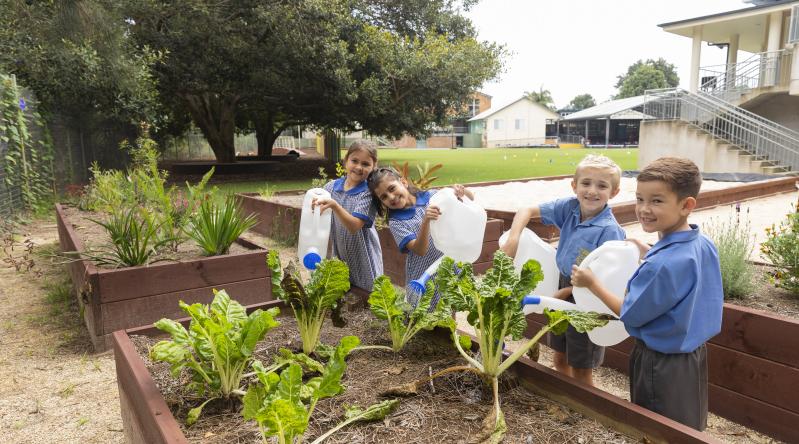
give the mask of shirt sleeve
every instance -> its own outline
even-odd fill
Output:
[[[391,234],[392,234],[399,249],[403,253],[408,253],[407,243],[417,238],[416,232],[406,220],[389,219],[389,227]]]
[[[597,245],[600,246],[604,243],[608,241],[615,240],[626,240],[626,233],[619,225],[614,224],[608,226],[603,229],[598,239]]]
[[[353,216],[364,221],[364,226],[368,228],[373,225],[376,209],[373,203],[371,193],[367,192],[363,192],[354,197],[351,212]]]
[[[333,192],[334,180],[332,181],[330,181],[323,186],[323,189],[327,191],[332,194]]]
[[[627,294],[623,302],[620,319],[628,327],[639,328],[666,313],[676,306],[684,296],[680,292],[678,279],[684,282],[696,281],[688,267],[680,267],[675,263],[671,263],[667,266],[663,264],[654,264],[644,261],[629,282]]]
[[[559,228],[563,226],[568,215],[571,210],[569,203],[575,198],[570,197],[568,198],[563,198],[543,203],[539,207],[542,221],[544,224],[555,225]]]

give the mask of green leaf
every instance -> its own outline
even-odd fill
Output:
[[[280,397],[293,403],[300,403],[300,391],[302,384],[302,370],[300,366],[292,363],[280,373],[280,381],[277,386],[277,392]]]
[[[283,272],[282,271],[278,250],[269,250],[267,254],[267,264],[271,272],[271,282],[272,294],[275,299],[281,300],[285,300],[285,296],[281,284]]]
[[[150,351],[150,359],[154,361],[165,362],[169,363],[171,366],[171,374],[176,377],[179,375],[180,371],[188,362],[191,358],[191,352],[184,346],[172,341],[159,341]]]
[[[357,406],[350,406],[345,408],[345,417],[347,420],[366,421],[372,421],[384,419],[388,415],[394,411],[398,406],[400,401],[396,399],[389,400],[385,400],[379,403],[371,405],[364,410]]]
[[[276,363],[295,363],[301,366],[305,370],[310,372],[323,373],[325,368],[323,364],[309,357],[303,353],[294,354],[290,350],[283,348],[278,350],[278,355],[275,359]]]
[[[189,345],[189,335],[187,330],[179,323],[173,320],[165,318],[162,318],[153,325],[160,330],[170,334],[173,341],[181,345]]]
[[[279,313],[279,309],[273,308],[268,311],[256,310],[249,315],[245,324],[242,329],[243,339],[240,350],[244,356],[250,356],[258,342],[262,340],[266,333],[281,324],[273,318]]]
[[[300,402],[292,402],[286,399],[278,398],[268,404],[262,415],[263,423],[266,428],[266,436],[278,436],[282,435],[287,443],[291,443],[295,437],[302,435],[305,431],[307,427],[309,418],[305,408]]]
[[[370,309],[377,318],[386,320],[390,320],[391,318],[404,315],[403,311],[396,304],[398,296],[396,290],[391,282],[389,277],[382,275],[375,279],[372,292],[370,294],[368,301]]]
[[[259,420],[264,401],[266,398],[268,390],[264,386],[256,384],[251,384],[242,400],[243,406],[242,414],[245,420]]]
[[[327,364],[315,390],[313,396],[318,399],[335,396],[343,391],[340,381],[346,370],[346,356],[356,347],[360,344],[360,340],[354,336],[345,336],[340,342]]]
[[[214,289],[214,298],[211,304],[211,312],[231,323],[242,322],[247,318],[246,311],[242,305],[235,301],[233,302],[225,290],[218,290]]]
[[[187,414],[186,424],[189,426],[193,425],[198,419],[205,405],[217,398],[210,398],[204,402],[199,406],[195,408],[190,409]]]

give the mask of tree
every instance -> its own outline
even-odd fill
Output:
[[[577,95],[570,101],[569,107],[576,111],[592,107],[596,105],[595,101],[591,94],[585,94]]]
[[[648,59],[646,61],[640,60],[629,66],[626,73],[617,77],[617,82],[615,86],[620,91],[616,98],[624,98],[642,94],[646,89],[665,88],[673,88],[679,86],[679,76],[677,75],[675,66],[661,57],[656,60]],[[661,73],[663,77],[663,82],[658,81],[659,76],[652,74],[647,69],[647,74],[638,74],[633,83],[645,87],[638,92],[640,88],[635,88],[631,85],[625,88],[624,85],[626,81],[636,75],[636,73],[644,67],[649,67]],[[653,85],[659,86],[649,86],[641,83],[643,78],[649,78]],[[626,90],[628,95],[623,95],[622,90]],[[632,94],[631,91],[637,91]]]
[[[664,88],[668,86],[664,73],[652,66],[647,65],[643,65],[627,77],[622,85],[616,98],[624,98],[642,95],[646,90]]]
[[[551,110],[555,109],[554,105],[554,101],[549,90],[545,90],[542,85],[539,89],[539,91],[535,91],[529,92],[525,91],[525,96],[529,99],[546,107]]]

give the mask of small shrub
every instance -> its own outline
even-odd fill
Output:
[[[786,289],[795,295],[799,295],[799,206],[795,211],[787,215],[787,220],[781,222],[779,227],[772,226],[766,229],[767,240],[761,244],[761,253],[770,260],[778,270],[774,277],[774,282],[778,287]]]
[[[243,216],[237,202],[233,196],[228,196],[220,204],[211,199],[204,200],[196,213],[190,216],[187,232],[188,236],[193,239],[208,256],[227,254],[232,243],[243,233],[254,226],[257,221],[254,215]]]
[[[754,248],[754,240],[750,234],[751,226],[748,220],[743,222],[739,220],[727,222],[721,220],[713,219],[702,228],[704,232],[714,243],[718,251],[722,278],[723,289],[725,298],[743,298],[754,290],[755,269],[749,258]]]
[[[110,244],[93,251],[86,253],[87,257],[101,265],[111,265],[115,267],[127,267],[143,265],[148,263],[151,256],[155,254],[156,250],[167,243],[168,239],[157,240],[157,235],[159,224],[147,209],[134,208],[121,208],[111,214],[107,222],[89,219],[105,228],[111,239]]]
[[[443,167],[443,164],[430,165],[430,162],[425,162],[423,166],[419,165],[415,165],[418,175],[415,179],[410,173],[408,163],[407,161],[401,166],[395,162],[393,166],[407,182],[413,185],[420,190],[425,190],[429,189],[434,181],[439,178],[436,176],[432,176],[432,174]]]

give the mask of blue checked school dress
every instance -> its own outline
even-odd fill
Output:
[[[345,192],[344,187],[345,178],[340,178],[325,184],[324,189],[330,192],[332,198],[351,214],[364,221],[364,226],[354,234],[350,233],[341,223],[334,214],[332,220],[331,234],[333,246],[333,255],[348,264],[351,285],[371,292],[374,279],[383,274],[382,252],[377,233],[373,223],[376,213],[376,208],[373,203],[372,196],[365,181]]]
[[[406,261],[406,286],[412,280],[419,278],[429,266],[444,254],[434,246],[432,237],[428,235],[428,249],[425,255],[421,256],[408,249],[407,244],[411,241],[416,239],[422,223],[430,198],[435,194],[436,190],[420,192],[416,195],[416,206],[398,210],[388,210],[389,228],[401,252],[407,254]],[[430,307],[434,307],[439,295],[437,293]],[[418,300],[407,301],[415,306]]]

